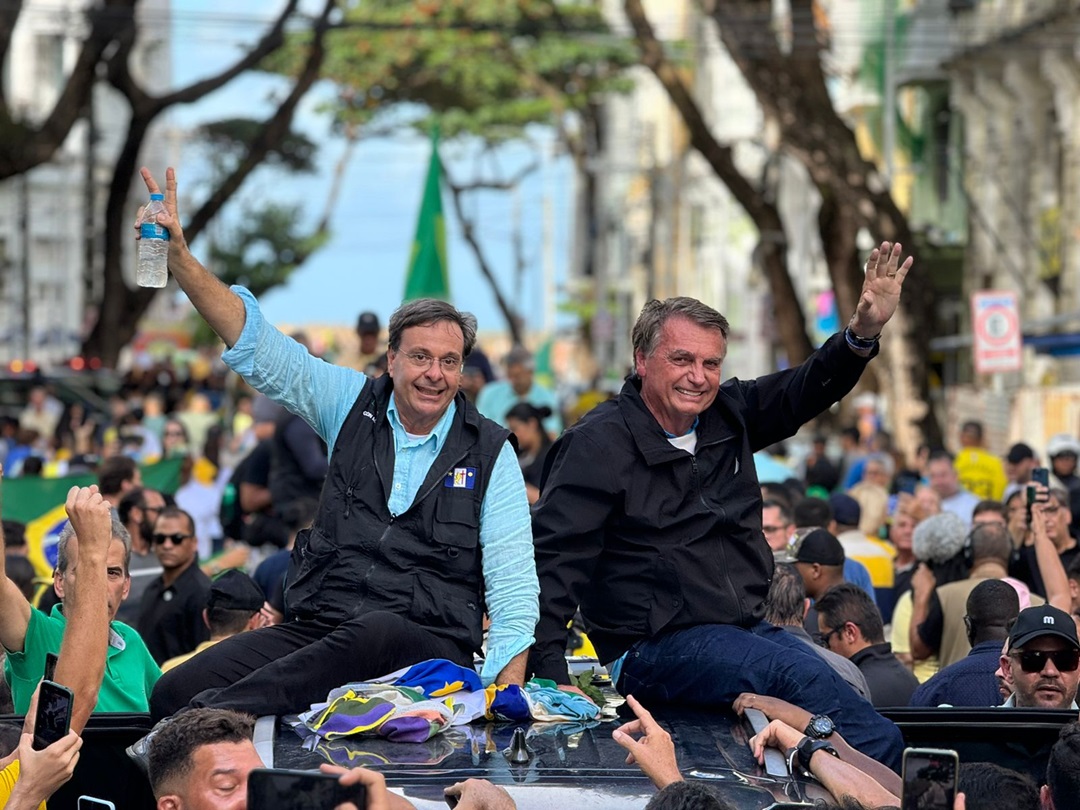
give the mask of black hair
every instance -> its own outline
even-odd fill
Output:
[[[727,802],[722,800],[697,783],[684,781],[677,781],[668,785],[653,797],[646,806],[645,810],[736,810],[733,806]]]
[[[832,508],[827,501],[817,498],[804,498],[796,503],[793,510],[793,517],[796,528],[816,527],[826,528],[833,518]]]
[[[1080,722],[1074,721],[1060,729],[1058,741],[1052,747],[1048,763],[1046,781],[1055,807],[1064,810],[1074,806],[1077,798],[1080,794]]]
[[[865,641],[871,644],[884,642],[883,621],[879,610],[869,595],[860,587],[851,583],[843,583],[828,589],[816,603],[818,614],[824,618],[829,627],[838,628],[849,622],[855,624],[859,629]]]
[[[958,789],[965,794],[968,806],[982,810],[1039,810],[1039,797],[1038,788],[1028,776],[992,763],[977,762],[960,764]]]

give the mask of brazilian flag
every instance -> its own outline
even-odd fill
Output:
[[[93,473],[57,478],[25,477],[3,479],[2,518],[26,523],[26,532],[28,557],[39,577],[51,578],[56,562],[56,546],[60,533],[67,521],[64,504],[71,486],[88,486],[98,481]],[[179,488],[182,459],[171,459],[140,467],[143,486],[163,492],[174,493]]]
[[[442,168],[438,150],[439,135],[436,129],[432,135],[432,148],[406,281],[403,301],[408,301],[427,297],[449,300],[449,287],[445,223],[442,206],[441,183]]]

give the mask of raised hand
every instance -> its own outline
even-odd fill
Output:
[[[111,542],[112,534],[112,523],[111,506],[100,493],[96,484],[88,487],[72,487],[69,491],[65,505],[65,509],[72,524],[81,554],[99,552],[98,556],[105,557]]]
[[[174,168],[167,168],[166,173],[166,187],[164,193],[164,201],[166,213],[156,215],[157,224],[161,225],[169,231],[170,251],[175,248],[187,247],[180,221],[177,203],[177,185],[175,172]],[[144,167],[139,171],[150,194],[162,193],[156,181],[148,168]],[[143,210],[141,207],[134,226],[137,232],[143,221]]]
[[[637,719],[621,726],[613,732],[613,739],[628,751],[627,764],[636,763],[661,791],[670,783],[683,780],[679,770],[674,747],[670,734],[661,727],[633,696],[627,696],[627,703],[635,713]],[[637,740],[632,735],[641,735]]]
[[[902,245],[883,242],[880,247],[873,250],[866,264],[864,282],[856,310],[848,325],[856,335],[863,338],[873,338],[880,334],[885,324],[891,319],[898,305],[903,282],[913,264],[913,258],[909,257],[901,263]]]

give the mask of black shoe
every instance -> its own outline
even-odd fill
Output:
[[[125,753],[147,778],[149,778],[149,763],[148,759],[149,745],[152,739],[157,732],[172,720],[172,717],[166,717],[156,723],[148,733],[126,748]]]

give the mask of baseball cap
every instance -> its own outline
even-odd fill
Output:
[[[843,526],[857,526],[861,518],[861,508],[859,502],[849,495],[842,493],[833,493],[828,499],[836,524]]]
[[[1046,604],[1027,608],[1020,612],[1010,632],[1009,639],[1010,649],[1015,649],[1036,638],[1044,636],[1057,636],[1064,639],[1076,648],[1080,648],[1076,627],[1071,616],[1058,608]]]
[[[1022,461],[1036,458],[1033,448],[1022,442],[1012,445],[1006,456],[1006,461],[1011,464],[1016,464]]]
[[[222,573],[212,581],[210,592],[207,603],[208,608],[220,607],[225,609],[257,611],[262,608],[265,601],[265,597],[258,585],[245,573],[237,569],[231,569]]]
[[[379,333],[381,328],[379,318],[374,312],[366,311],[359,314],[356,330],[359,333]]]
[[[837,538],[825,529],[818,528],[808,533],[802,540],[795,554],[795,561],[800,562],[836,566],[843,565],[845,558],[843,546]]]
[[[1069,453],[1080,457],[1080,442],[1070,434],[1066,433],[1059,433],[1051,437],[1047,446],[1047,454],[1052,458],[1062,454]]]

